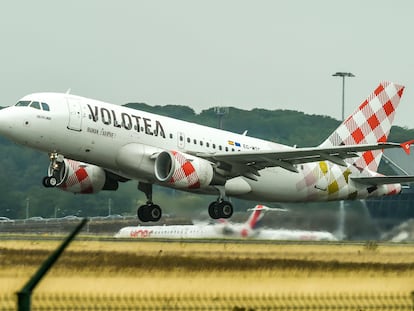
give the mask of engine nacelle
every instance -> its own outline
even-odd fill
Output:
[[[49,176],[54,175],[58,182],[56,186],[60,189],[68,192],[85,194],[98,192],[102,190],[116,190],[118,185],[116,181],[108,181],[104,170],[97,166],[89,164],[68,159],[64,159],[58,171],[53,172],[53,168],[49,166]]]
[[[212,182],[214,175],[214,170],[211,163],[209,161],[193,156],[175,151],[164,151],[159,153],[155,161],[155,175],[158,181],[168,183],[175,188],[184,189],[196,189],[206,187]]]

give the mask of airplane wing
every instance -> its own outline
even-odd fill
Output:
[[[258,171],[268,167],[280,167],[293,172],[299,172],[294,165],[305,163],[323,161],[327,160],[342,166],[347,166],[343,159],[358,157],[358,153],[373,150],[380,150],[392,148],[402,148],[406,153],[410,153],[410,146],[414,141],[409,141],[401,144],[389,142],[372,144],[345,145],[329,147],[292,148],[276,150],[232,153],[199,153],[196,155],[215,163],[220,168],[229,171],[231,176],[239,176],[241,175],[254,180],[260,175]]]
[[[401,176],[384,176],[362,177],[352,177],[350,178],[354,181],[362,184],[374,186],[387,184],[406,183],[414,183],[414,176],[408,176],[410,175],[404,176],[405,175]]]

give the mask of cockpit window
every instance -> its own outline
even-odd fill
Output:
[[[30,101],[20,101],[15,105],[18,106],[28,106],[30,103]]]
[[[49,106],[47,103],[42,102],[41,105],[42,105],[42,109],[45,111],[50,111]]]
[[[41,110],[39,109],[41,109],[40,106],[39,102],[35,101],[33,101],[30,105],[30,107],[37,109]]]
[[[44,102],[32,101],[20,101],[14,106],[21,106],[23,107],[28,106],[37,109],[45,111],[50,111],[50,108],[48,104]]]

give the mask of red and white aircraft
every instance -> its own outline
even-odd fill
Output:
[[[48,153],[50,158],[48,173],[42,183],[47,187],[55,187],[75,193],[92,193],[104,190],[116,190],[119,182],[138,180],[138,189],[144,192],[148,203],[138,208],[137,213],[140,221],[158,221],[161,216],[161,208],[153,203],[152,192],[153,184],[201,194],[217,194],[218,198],[208,206],[210,216],[215,219],[228,218],[233,214],[233,207],[226,197],[233,197],[264,202],[285,202],[363,199],[368,197],[398,194],[401,190],[400,182],[413,182],[414,176],[383,176],[376,173],[383,149],[399,147],[408,152],[411,142],[400,144],[386,142],[404,86],[384,81],[319,147],[297,148],[145,112],[65,93],[37,93],[25,96],[16,105],[0,110],[0,134],[18,143]]]
[[[252,212],[245,223],[233,224],[223,220],[213,225],[202,224],[190,225],[139,226],[130,226],[120,229],[115,235],[116,238],[135,238],[139,239],[146,238],[185,239],[206,238],[243,238],[273,240],[319,240],[333,241],[337,240],[331,233],[324,231],[312,231],[281,229],[263,229],[257,228],[266,211],[287,211],[283,209],[270,208],[263,205],[256,205],[254,209],[250,209]]]

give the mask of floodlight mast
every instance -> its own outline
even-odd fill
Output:
[[[345,97],[345,77],[355,77],[355,75],[349,72],[336,72],[336,73],[331,76],[333,76],[338,77],[336,76],[342,77],[342,113],[341,118],[342,116],[342,121],[344,121],[344,115]]]
[[[344,229],[345,217],[345,208],[344,201],[342,200],[340,201],[339,212],[339,218],[338,231],[337,233],[339,240],[343,240],[345,237]],[[342,77],[342,113],[341,118],[342,116],[342,123],[344,120],[345,94],[345,77],[355,77],[355,75],[349,72],[337,72],[331,76],[338,77]]]

